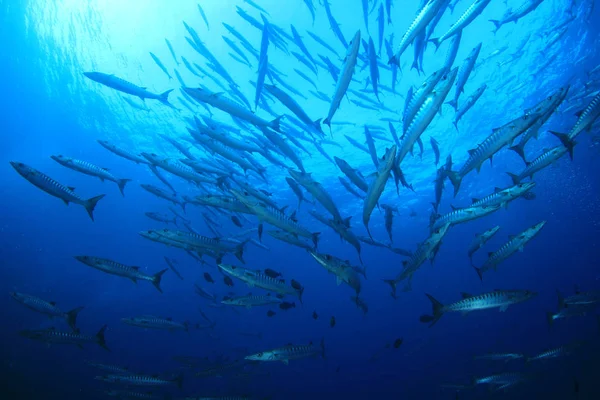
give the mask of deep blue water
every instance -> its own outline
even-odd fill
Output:
[[[370,306],[366,316],[349,300],[355,292],[326,272],[304,250],[264,237],[268,251],[248,244],[244,256],[248,269],[272,268],[305,286],[302,305],[267,318],[267,308],[214,308],[194,293],[194,283],[218,295],[260,293],[238,281],[228,288],[211,257],[203,267],[183,251],[143,239],[137,232],[164,226],[145,217],[146,210],[168,213],[168,203],[139,188],[142,183],[162,185],[148,169],[105,151],[95,140],[107,140],[136,152],[146,151],[182,158],[159,134],[181,139],[188,136],[185,119],[193,115],[178,103],[179,82],[168,79],[147,54],[153,51],[172,73],[175,66],[190,87],[202,84],[221,92],[209,79],[199,80],[173,61],[163,39],[168,37],[178,55],[204,66],[205,60],[187,44],[182,19],[194,28],[253,104],[257,62],[250,69],[231,59],[220,36],[226,34],[222,21],[236,27],[256,48],[260,48],[261,33],[237,15],[236,5],[260,20],[260,13],[242,1],[201,2],[211,27],[208,31],[193,1],[74,1],[0,1],[3,73],[0,124],[2,130],[0,259],[3,265],[0,286],[3,399],[70,399],[105,398],[104,390],[125,388],[93,379],[103,373],[86,365],[86,361],[125,366],[134,372],[168,377],[184,373],[183,389],[166,388],[172,397],[244,395],[275,399],[447,399],[456,395],[443,384],[470,384],[471,378],[509,371],[535,373],[535,377],[507,391],[490,392],[483,386],[459,391],[459,399],[499,398],[600,399],[598,356],[599,325],[594,314],[557,321],[550,330],[544,316],[557,308],[556,290],[572,295],[575,286],[583,290],[600,289],[600,270],[596,267],[600,233],[600,190],[598,126],[579,136],[573,162],[567,156],[535,175],[535,200],[516,199],[507,209],[450,229],[432,265],[427,261],[414,275],[411,292],[399,292],[395,301],[383,281],[400,273],[403,258],[385,249],[362,245],[362,257],[368,273],[359,296]],[[447,105],[423,134],[424,156],[408,156],[402,169],[415,192],[402,188],[399,196],[389,181],[381,201],[399,208],[393,227],[394,246],[412,250],[427,237],[436,168],[428,138],[439,141],[442,161],[451,153],[456,167],[492,132],[567,83],[571,85],[569,96],[526,149],[528,160],[561,143],[546,130],[568,131],[577,119],[573,114],[592,100],[572,101],[573,97],[598,90],[600,73],[588,75],[599,63],[599,7],[588,12],[594,1],[545,0],[534,12],[492,34],[490,21],[522,2],[494,0],[464,31],[454,66],[458,66],[476,44],[483,42],[480,61],[507,45],[506,49],[476,67],[466,86],[462,101],[484,81],[489,88],[454,129],[452,109]],[[347,143],[344,134],[364,143],[363,124],[387,126],[384,117],[400,119],[409,85],[417,86],[444,63],[448,42],[437,51],[429,44],[423,58],[424,76],[411,69],[413,46],[402,55],[396,95],[382,91],[382,102],[396,113],[358,108],[345,99],[333,120],[353,122],[353,126],[332,125],[332,137],[343,147],[324,146],[331,156],[343,157],[367,176],[374,171],[370,156]],[[7,295],[14,290],[55,302],[64,311],[84,305],[77,326],[90,335],[106,324],[109,353],[97,346],[47,345],[18,336],[21,329],[69,329],[65,323],[28,310]],[[212,362],[222,363],[288,344],[318,343],[324,337],[327,357],[247,366],[218,377],[199,378],[173,360],[173,356],[209,357]],[[496,289],[527,289],[540,293],[533,300],[510,307],[506,312],[481,311],[465,317],[451,312],[430,329],[418,317],[431,311],[425,292],[447,304],[457,300],[462,292],[478,294]],[[477,172],[467,175],[455,199],[447,181],[440,209],[442,214],[512,183],[505,172],[519,172],[524,161],[505,147]],[[293,23],[313,54],[328,54],[338,67],[342,62],[302,32],[308,29],[318,34],[341,54],[346,51],[330,31],[323,6],[317,1],[314,27],[307,7],[301,0],[263,1],[258,3],[270,13],[269,21],[288,31]],[[512,236],[543,220],[548,222],[538,236],[480,281],[470,265],[466,250],[475,234],[500,224],[500,230],[473,259],[478,266]],[[312,148],[312,158],[300,152],[305,166],[332,196],[344,217],[353,216],[352,230],[361,236],[367,233],[361,222],[362,204],[339,184],[340,171]],[[309,95],[310,86],[292,71],[297,67],[316,80],[321,91],[332,96],[335,82],[322,68],[316,75],[271,44],[268,62],[287,74],[286,81],[310,99],[297,99],[311,118],[324,117],[330,105]],[[91,221],[80,205],[67,205],[30,185],[10,167],[9,161],[21,161],[76,189],[84,199],[105,193]],[[164,275],[162,296],[148,282],[133,282],[86,267],[72,257],[82,254],[108,258],[153,273],[167,267],[162,257],[177,259],[184,281],[170,271]],[[158,93],[174,88],[170,100],[181,112],[147,99],[148,112],[133,109],[113,90],[86,79],[81,72],[92,70],[111,73]],[[202,322],[199,307],[216,323],[215,329],[180,332],[146,330],[122,324],[121,318],[152,314],[195,323]],[[322,231],[319,250],[360,264],[355,250],[307,213],[313,208],[325,215],[324,208],[304,203],[296,216],[311,231]],[[586,342],[571,355],[532,364],[477,361],[472,357],[493,351],[532,354],[580,340]],[[58,153],[108,168],[117,176],[131,179],[122,198],[115,185],[63,168],[49,157]],[[368,40],[360,0],[331,0],[331,9],[348,41],[358,28]],[[285,182],[287,172],[256,156],[267,169],[269,186],[253,177],[248,182],[271,192],[276,203],[294,210],[298,201]],[[394,34],[395,47],[417,12],[418,1],[395,1],[384,35]],[[441,36],[471,3],[459,0],[454,13],[445,12],[433,36]],[[201,217],[202,209],[188,204],[186,214],[199,234],[212,236]],[[370,226],[373,237],[387,242],[382,211],[374,210]],[[546,48],[551,29],[573,15],[565,35],[550,48]],[[200,189],[164,172],[179,193],[194,196]],[[514,62],[502,66],[528,34],[529,42]],[[222,231],[232,235],[241,230],[222,215]],[[377,39],[377,7],[369,19],[369,31]],[[360,61],[354,75],[363,83],[369,74]],[[391,72],[381,69],[381,84],[390,86]],[[379,156],[392,144],[375,139]],[[214,118],[232,124],[228,115],[215,111]],[[258,220],[250,216],[243,229],[255,228]],[[399,349],[384,347],[399,338],[404,339]],[[217,283],[207,283],[201,274],[209,272]],[[225,263],[240,264],[232,255],[225,256]],[[244,336],[239,332],[262,333],[261,338]],[[539,67],[553,57],[553,61],[540,72]],[[351,90],[367,86],[352,82]],[[288,110],[275,105],[278,115]],[[260,109],[257,115],[272,119]],[[383,49],[380,60],[388,63]]]

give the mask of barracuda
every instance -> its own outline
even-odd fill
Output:
[[[225,305],[245,307],[249,309],[255,306],[261,306],[277,304],[280,304],[284,301],[276,297],[267,295],[250,295],[225,298],[220,302]]]
[[[319,238],[320,232],[311,233],[305,228],[299,225],[295,219],[293,213],[292,217],[288,216],[281,211],[271,207],[262,204],[257,200],[248,195],[231,188],[231,192],[238,200],[249,208],[253,214],[257,216],[260,221],[265,222],[269,224],[292,234],[308,238],[312,240],[316,248]]]
[[[159,329],[173,331],[178,330],[182,330],[187,332],[189,329],[189,325],[188,321],[181,323],[174,321],[170,318],[164,318],[153,316],[141,316],[139,317],[135,317],[121,318],[121,322],[133,326],[149,329]]]
[[[168,100],[168,96],[173,89],[168,90],[160,94],[157,94],[147,91],[145,87],[140,87],[130,82],[126,81],[111,74],[107,74],[99,72],[84,72],[83,75],[94,81],[121,92],[136,96],[142,100],[149,99],[155,99],[168,106],[173,107]]]
[[[482,267],[478,268],[474,267],[481,280],[483,279],[483,273],[491,269],[496,270],[497,265],[518,251],[523,251],[525,245],[537,235],[545,225],[547,221],[543,221],[529,228],[515,236],[510,236],[510,240],[502,246],[495,252],[490,252],[488,258]]]
[[[369,223],[372,212],[379,200],[385,188],[385,186],[390,176],[391,171],[395,163],[397,147],[395,145],[388,149],[387,149],[378,166],[378,170],[376,174],[372,179],[369,185],[365,199],[363,203],[363,211],[362,215],[363,219],[363,223],[370,237],[372,237],[369,227]]]
[[[403,114],[403,133],[405,133],[423,104],[435,87],[445,75],[447,71],[446,66],[432,73],[416,90],[411,86],[405,101],[405,108]]]
[[[106,344],[104,334],[107,327],[105,324],[97,333],[95,336],[86,335],[82,334],[77,330],[73,332],[67,332],[59,331],[54,328],[51,328],[43,330],[24,330],[19,332],[19,335],[26,338],[43,342],[49,344],[72,344],[82,348],[84,344],[94,343],[106,350],[110,351]]]
[[[498,205],[507,208],[509,203],[517,198],[522,197],[529,199],[533,198],[530,193],[531,189],[536,186],[536,182],[528,182],[524,183],[518,183],[511,187],[505,189],[495,188],[495,192],[480,199],[472,198],[473,204],[472,202],[471,207],[493,206]]]
[[[20,175],[32,184],[47,193],[62,200],[67,206],[70,202],[83,206],[92,220],[94,221],[93,213],[97,203],[106,196],[103,194],[86,200],[80,197],[74,192],[75,188],[65,186],[39,171],[23,163],[11,161],[10,164]]]
[[[303,358],[320,356],[325,359],[325,348],[324,339],[322,339],[319,348],[311,344],[307,345],[290,345],[258,353],[245,357],[246,360],[261,361],[265,362],[270,361],[278,361],[288,365],[290,360],[301,359]]]
[[[451,37],[459,33],[464,28],[472,22],[485,8],[489,4],[491,0],[475,0],[465,11],[461,16],[449,29],[445,34],[438,38],[429,39],[435,46],[437,50],[441,43]]]
[[[432,303],[432,315],[425,315],[421,317],[421,322],[427,323],[431,322],[430,328],[440,319],[442,315],[448,312],[455,312],[468,313],[474,311],[497,308],[502,312],[506,311],[510,305],[520,303],[531,299],[538,294],[527,290],[495,290],[495,291],[474,296],[466,293],[462,293],[463,299],[445,306],[427,293],[426,295]]]
[[[208,194],[210,195],[196,196],[193,201],[201,204],[207,206],[217,208],[239,213],[250,214],[252,213],[250,209],[243,204],[242,202],[238,201],[235,197],[223,195],[216,195]]]
[[[365,270],[351,265],[348,260],[343,260],[337,257],[328,254],[318,253],[311,251],[310,254],[316,261],[330,273],[336,276],[336,282],[338,286],[343,282],[355,290],[357,294],[361,292],[361,285],[359,273],[363,274],[366,278]]]
[[[573,158],[573,149],[576,143],[575,139],[583,130],[591,131],[593,124],[600,116],[600,94],[597,94],[592,100],[588,106],[583,110],[577,113],[578,119],[576,123],[568,133],[561,133],[554,131],[549,131],[553,134],[558,137],[566,148],[567,148],[572,160]]]
[[[75,256],[74,258],[86,265],[112,275],[124,277],[130,279],[135,283],[139,280],[143,280],[151,282],[158,291],[162,293],[162,290],[160,286],[162,275],[169,269],[164,269],[153,275],[148,275],[141,272],[139,266],[130,266],[118,263],[111,260],[97,257],[87,256]]]
[[[122,195],[124,196],[124,189],[126,184],[132,180],[130,179],[118,179],[109,172],[108,169],[102,168],[85,161],[75,159],[61,155],[54,155],[50,157],[63,166],[84,174],[97,177],[103,182],[107,180],[117,183],[117,184]]]
[[[501,226],[496,226],[482,233],[476,235],[475,238],[469,247],[468,254],[470,259],[472,260],[472,257],[475,252],[480,249],[497,233]]]
[[[488,215],[500,209],[500,205],[497,204],[493,205],[470,206],[465,208],[455,209],[451,212],[438,217],[433,223],[431,227],[432,230],[436,230],[447,224],[451,226],[471,221]]]
[[[31,310],[44,314],[51,318],[60,318],[64,319],[72,330],[76,330],[76,322],[78,314],[84,307],[79,307],[67,312],[64,312],[57,307],[55,302],[49,302],[34,296],[17,292],[9,292],[11,297]]]
[[[258,271],[248,269],[226,264],[218,264],[219,269],[225,273],[242,281],[250,287],[257,287],[283,295],[290,295],[298,297],[301,303],[304,288],[298,290],[287,284],[286,284],[285,280],[272,278]]]
[[[336,205],[330,195],[321,184],[313,179],[310,173],[301,172],[290,169],[289,172],[290,176],[310,193],[333,217],[337,221],[341,221],[342,219],[341,215]]]
[[[468,79],[474,68],[476,62],[481,50],[482,44],[481,42],[477,46],[472,49],[467,58],[463,62],[459,68],[454,99],[448,102],[455,110],[458,108],[458,99],[460,94],[464,93],[464,87]]]
[[[147,184],[141,184],[140,186],[147,191],[156,196],[164,199],[181,206],[185,212],[185,206],[187,202],[176,193],[167,192],[155,186]]]
[[[179,242],[190,247],[200,249],[205,249],[212,253],[220,255],[227,253],[233,253],[242,263],[246,263],[243,258],[244,247],[248,240],[238,244],[230,244],[218,238],[211,238],[200,235],[193,232],[188,232],[164,229],[155,232],[173,242]]]
[[[265,232],[274,238],[293,245],[304,249],[310,251],[315,248],[292,234],[284,231],[274,230],[270,230]]]
[[[98,376],[94,378],[97,380],[101,380],[107,382],[138,386],[151,386],[151,387],[175,385],[181,389],[183,384],[183,375],[180,375],[172,380],[162,379],[156,376],[140,375],[107,375],[103,376]]]
[[[515,185],[519,184],[524,179],[529,177],[533,180],[534,174],[549,166],[564,156],[568,152],[568,148],[561,145],[550,149],[545,149],[544,153],[531,162],[527,162],[525,169],[518,174],[507,173],[511,178]]]
[[[114,144],[104,140],[97,140],[98,143],[105,148],[115,154],[121,157],[129,160],[134,162],[138,164],[149,164],[149,162],[141,156],[130,152],[115,145]]]

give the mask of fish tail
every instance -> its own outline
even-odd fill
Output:
[[[453,121],[453,125],[454,125],[457,132],[458,132],[458,119],[456,119]]]
[[[549,329],[552,328],[554,321],[554,315],[552,312],[548,311],[547,313],[546,311],[546,318],[548,325]]]
[[[181,389],[182,389],[183,385],[183,373],[180,374],[172,381],[176,383],[178,388]]]
[[[568,134],[558,132],[554,131],[548,131],[552,134],[558,138],[561,142],[567,149],[569,153],[571,160],[573,160],[573,149],[576,143],[575,141],[570,138]]]
[[[97,333],[96,336],[96,340],[99,346],[100,346],[107,351],[111,351],[110,350],[106,345],[105,338],[105,333],[107,326],[108,325],[104,325]]]
[[[89,215],[92,220],[93,222],[94,220],[93,212],[97,204],[105,195],[103,193],[102,195],[96,196],[85,201],[84,206]]]
[[[243,258],[244,248],[244,247],[249,240],[249,238],[241,243],[236,247],[235,255],[244,265],[245,263],[245,262]]]
[[[514,184],[516,185],[520,183],[520,179],[518,175],[508,172],[507,173],[510,177],[513,183]]]
[[[280,131],[280,124],[281,120],[284,116],[285,115],[280,115],[269,123],[269,127],[276,131]]]
[[[127,183],[131,181],[131,179],[118,179],[117,182],[119,189],[122,195],[123,196],[124,196],[124,192],[125,186]]]
[[[321,135],[325,136],[325,135],[322,129],[321,124],[322,118],[320,118],[314,121],[314,125],[316,129]]]
[[[322,337],[320,344],[321,351],[321,355],[324,360],[326,357],[325,348],[325,344],[324,337]]]
[[[445,103],[451,106],[455,109],[456,112],[457,108],[457,100],[451,100]]]
[[[162,103],[170,107],[174,108],[172,104],[170,102],[169,104],[168,96],[173,90],[174,89],[170,89],[160,94],[158,100]]]
[[[397,55],[393,55],[388,61],[388,65],[395,65],[399,67],[399,57]]]
[[[524,144],[525,143],[521,142],[519,144],[509,147],[509,150],[515,151],[525,162],[526,160],[524,152]]]
[[[164,293],[163,292],[160,286],[162,276],[167,270],[168,272],[168,268],[163,270],[162,270],[152,276],[152,283],[160,293]]]
[[[473,267],[475,270],[481,282],[483,279],[483,273],[481,269],[482,268],[477,268],[477,267],[473,265]]]
[[[184,212],[185,214],[186,210],[185,208],[187,203],[188,202],[183,201],[185,202],[179,203],[179,204]]]
[[[78,314],[84,307],[79,307],[74,309],[67,312],[66,315],[66,320],[68,324],[72,330],[76,330],[76,321]]]
[[[396,286],[397,282],[395,280],[391,279],[390,280],[384,279],[383,281],[388,284],[389,284],[392,290],[391,296],[395,298],[396,290]]]
[[[298,291],[298,295],[300,303],[303,304],[302,295],[303,297],[304,287],[303,287],[299,290]]]
[[[492,32],[494,33],[494,36],[500,28],[501,26],[501,24],[499,20],[490,19],[489,22],[492,22],[494,24],[495,28]]]
[[[449,178],[454,188],[454,196],[456,196],[460,188],[461,182],[462,182],[462,178],[459,173],[454,171],[448,170],[449,171],[445,171],[445,175]]]
[[[315,250],[316,250],[318,245],[319,235],[322,233],[320,232],[315,232],[311,234],[313,243],[314,245]]]
[[[441,43],[440,38],[433,38],[428,40],[433,43],[435,45],[436,49],[436,51],[438,50]]]
[[[441,303],[432,296],[430,294],[426,294],[427,298],[428,297],[432,304],[432,309],[433,317],[429,326],[432,327],[442,316],[444,312],[443,309],[443,304]]]

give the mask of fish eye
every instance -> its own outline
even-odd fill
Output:
[[[263,356],[263,352],[261,352],[257,354],[258,357],[262,357]]]

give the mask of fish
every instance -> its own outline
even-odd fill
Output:
[[[331,128],[331,122],[335,113],[339,107],[344,96],[349,86],[353,76],[358,57],[358,53],[360,46],[360,39],[361,35],[360,30],[356,32],[348,47],[345,58],[336,85],[336,87],[327,117],[322,122]],[[324,4],[328,4],[326,0]]]
[[[78,307],[67,312],[64,312],[57,307],[55,302],[49,302],[35,296],[18,292],[9,292],[11,297],[28,308],[39,313],[45,314],[50,318],[59,318],[64,319],[72,330],[76,331],[76,322],[79,312],[83,310],[84,307]]]
[[[87,335],[80,333],[78,329],[73,332],[67,332],[59,331],[52,327],[44,330],[23,330],[19,332],[19,335],[26,338],[43,342],[49,344],[73,344],[82,349],[84,344],[93,343],[97,344],[105,350],[110,351],[106,344],[105,337],[104,335],[107,327],[105,324],[94,336]]]
[[[171,43],[168,39],[165,38],[165,41],[171,55],[177,66],[180,65],[179,61],[178,61]]]
[[[149,53],[151,57],[160,69],[166,74],[170,81],[171,79],[172,81],[172,77],[169,73],[167,69],[162,62],[156,55],[151,52]]]
[[[156,196],[164,199],[181,206],[185,212],[185,205],[189,202],[184,199],[180,197],[177,193],[170,193],[152,185],[146,184],[141,184],[140,186],[147,191],[155,195]]]
[[[206,15],[204,11],[200,5],[201,4],[197,4],[198,10],[202,18],[205,23],[208,30],[210,30],[209,23],[207,19]]]
[[[203,275],[204,279],[209,283],[215,283],[215,282],[211,276],[208,272],[205,272]]]
[[[475,252],[480,249],[497,233],[501,226],[498,225],[496,226],[476,235],[473,241],[469,247],[468,252],[469,257],[472,261],[472,257]]]
[[[402,345],[403,341],[403,338],[398,338],[400,339],[396,339],[393,344],[393,347],[397,349],[398,348]]]
[[[451,37],[459,33],[477,17],[484,10],[491,0],[475,0],[465,11],[461,16],[448,30],[445,34],[438,38],[433,38],[429,40],[435,45],[436,49],[438,49],[441,43]]]
[[[316,320],[318,319],[318,315],[316,311],[313,311],[312,316],[313,319]]]
[[[227,264],[218,264],[219,269],[226,274],[236,278],[242,281],[251,287],[257,287],[283,295],[290,295],[298,297],[301,303],[304,290],[304,288],[297,289],[286,284],[284,280],[276,279],[270,277],[261,272],[248,269]]]
[[[334,316],[333,315],[330,319],[330,327],[333,328],[336,324],[336,320]]]
[[[283,116],[280,116],[270,122],[258,117],[254,113],[235,102],[227,98],[220,93],[214,93],[202,88],[195,88],[183,87],[182,90],[199,103],[204,103],[221,110],[233,116],[248,122],[258,127],[269,127],[277,131],[280,131],[280,120]]]
[[[550,149],[544,149],[544,153],[539,156],[534,160],[526,163],[526,168],[518,174],[507,173],[515,185],[520,184],[522,180],[528,177],[533,178],[534,174],[552,164],[564,156],[569,151],[567,147],[561,145]]]
[[[351,296],[350,299],[352,301],[357,305],[357,309],[358,308],[366,315],[368,312],[368,306],[366,302],[357,295],[358,296]]]
[[[233,281],[230,277],[226,276],[224,278],[224,283],[226,286],[233,287],[234,285]]]
[[[142,375],[107,375],[94,377],[98,380],[113,383],[118,383],[126,385],[139,386],[164,387],[172,385],[176,385],[181,390],[183,383],[183,374],[181,374],[172,380],[159,378],[158,376]]]
[[[180,273],[176,268],[174,264],[176,264],[176,261],[165,256],[164,255],[164,259],[166,263],[167,263],[169,267],[176,275],[179,279],[184,280],[183,276]]]
[[[464,208],[457,208],[452,211],[437,218],[431,226],[431,230],[436,230],[442,226],[449,224],[452,226],[474,220],[488,215],[500,209],[500,205],[498,204],[491,205],[471,206]]]
[[[521,353],[489,353],[481,355],[475,356],[474,355],[474,359],[479,360],[505,361],[506,362],[513,360],[524,359],[525,355]]]
[[[282,90],[275,86],[266,84],[265,89],[276,98],[287,108],[303,122],[307,127],[320,135],[324,135],[321,126],[321,119],[314,120],[313,122],[310,118],[298,103],[290,96]]]
[[[477,101],[483,94],[487,87],[487,84],[483,84],[479,87],[478,87],[456,111],[455,117],[453,123],[458,131],[458,123],[465,113],[469,111]]]
[[[139,327],[147,329],[153,329],[173,331],[182,330],[188,332],[189,330],[189,322],[184,322],[182,323],[174,321],[170,318],[165,318],[149,315],[147,316],[133,317],[121,318],[121,322],[122,322],[128,325]]]
[[[456,312],[467,313],[475,311],[496,308],[503,312],[511,305],[520,303],[536,297],[538,293],[527,290],[495,290],[495,291],[474,296],[463,292],[463,299],[450,304],[444,305],[431,296],[430,294],[426,294],[432,304],[432,315],[425,315],[421,317],[421,322],[430,323],[430,327],[436,324],[439,319],[447,312]]]
[[[376,97],[379,102],[378,84],[379,80],[379,72],[377,62],[377,55],[375,51],[375,46],[372,37],[369,37],[368,48],[369,67],[371,84]]]
[[[94,221],[94,217],[93,213],[97,204],[106,195],[102,194],[86,200],[74,192],[75,188],[65,186],[41,172],[21,162],[11,161],[10,164],[21,176],[38,188],[47,193],[62,200],[67,205],[70,203],[78,204],[84,207],[92,221]]]
[[[138,97],[142,100],[149,99],[157,100],[166,105],[173,108],[173,106],[169,103],[168,96],[173,89],[170,89],[162,93],[157,94],[147,91],[145,87],[141,87],[115,76],[115,75],[91,71],[93,72],[84,72],[83,75],[88,78],[103,85],[124,93],[126,93]]]
[[[357,267],[352,266],[347,260],[343,260],[330,254],[318,253],[310,251],[311,256],[330,273],[336,276],[336,282],[338,286],[343,282],[355,290],[357,294],[360,293],[361,285],[358,269],[364,274],[364,270],[362,270]]]
[[[430,143],[435,156],[435,165],[437,166],[439,162],[440,156],[439,143],[432,137],[430,137]]]
[[[482,198],[472,198],[473,203],[470,205],[474,207],[498,205],[505,208],[508,208],[508,204],[514,200],[520,197],[527,199],[531,199],[531,190],[537,185],[532,180],[531,182],[519,183],[505,189],[495,188],[493,193]]]
[[[320,357],[325,358],[325,348],[324,339],[322,339],[319,348],[311,344],[305,345],[295,345],[291,344],[286,346],[265,351],[250,355],[245,357],[246,360],[265,362],[281,362],[288,366],[290,360],[293,360],[311,357],[322,356]]]
[[[339,25],[333,16],[330,7],[329,0],[324,0],[322,3],[325,9],[326,15],[330,24],[330,26],[335,35],[346,49],[349,47],[347,42],[343,34],[340,29]]]
[[[565,345],[550,349],[549,349],[531,357],[526,357],[525,362],[529,363],[533,361],[544,360],[553,358],[557,358],[570,355],[577,347],[581,346],[581,342],[575,342],[568,345]]]
[[[272,278],[277,278],[283,275],[281,273],[269,268],[267,268],[264,270],[264,274]]]
[[[274,311],[270,310],[268,310],[266,315],[268,316],[266,317],[272,317],[276,315],[276,313]]]
[[[97,140],[98,143],[105,148],[115,154],[123,158],[127,159],[136,163],[137,164],[150,164],[145,158],[140,155],[135,154],[123,149],[108,141],[104,140]]]
[[[122,195],[124,196],[125,185],[132,180],[130,179],[119,179],[112,175],[106,168],[102,168],[85,161],[75,159],[61,155],[50,156],[53,160],[66,167],[81,173],[97,177],[102,181],[107,180],[117,183],[117,184]]]
[[[288,310],[292,308],[295,308],[295,303],[291,302],[282,302],[279,304],[279,308],[282,310]]]
[[[464,87],[474,68],[482,47],[482,43],[480,43],[472,49],[468,56],[464,60],[459,69],[456,83],[456,87],[454,99],[446,103],[453,107],[456,111],[458,108],[458,99],[460,94],[464,93]]]
[[[269,39],[270,25],[264,16],[261,15],[263,19],[264,24],[263,24],[261,44],[259,59],[258,76],[256,85],[255,96],[255,110],[257,109],[259,101],[264,84],[265,77],[268,71],[268,51]]]
[[[495,28],[493,31],[494,35],[504,25],[508,23],[513,22],[517,23],[519,19],[523,17],[536,9],[544,0],[528,0],[515,9],[508,9],[500,20],[490,19],[489,21],[493,23]]]
[[[86,365],[101,370],[117,374],[124,374],[129,373],[129,368],[115,365],[111,365],[86,361]]]
[[[488,255],[488,259],[480,268],[474,267],[481,281],[483,278],[483,273],[491,269],[496,270],[498,264],[505,260],[518,251],[523,251],[526,244],[539,234],[541,230],[545,225],[547,221],[541,221],[540,223],[536,224],[520,233],[517,235],[512,235],[509,237],[509,241],[502,246],[495,252],[490,252]]]
[[[306,173],[289,169],[289,173],[292,178],[309,192],[313,197],[316,200],[332,215],[335,221],[342,221],[342,217],[330,194],[325,189],[321,184],[313,179],[310,173]]]
[[[226,297],[220,302],[223,304],[233,306],[237,306],[244,307],[248,309],[258,306],[272,305],[275,304],[279,305],[283,303],[283,300],[273,296],[267,295],[255,295],[249,294],[244,296],[230,297]]]
[[[384,217],[385,219],[385,224],[386,230],[390,239],[390,243],[393,243],[392,230],[394,212],[398,212],[397,208],[389,205],[383,204],[380,206],[384,209],[385,213]]]
[[[388,149],[387,148],[385,154],[382,158],[376,174],[370,182],[366,197],[363,204],[363,223],[370,237],[372,237],[369,227],[369,222],[371,214],[378,202],[385,188],[386,183],[389,178],[391,170],[395,162],[396,152],[397,149],[395,145]]]
[[[140,267],[136,266],[128,266],[108,259],[90,256],[80,255],[82,256],[74,256],[75,259],[86,265],[99,270],[108,274],[124,277],[130,279],[135,283],[139,280],[143,280],[151,282],[158,291],[162,294],[162,290],[160,286],[162,275],[169,269],[164,269],[152,275],[147,275],[140,271]]]
[[[315,7],[312,1],[313,0],[303,0],[309,10],[309,11],[311,14],[313,26],[314,26],[315,18]]]

